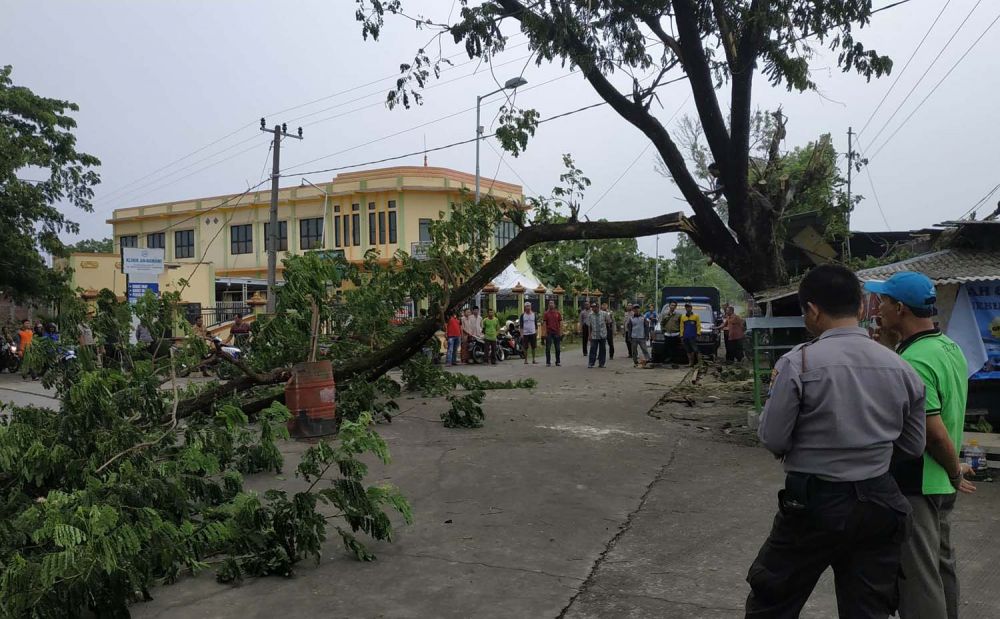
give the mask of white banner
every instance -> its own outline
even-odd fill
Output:
[[[153,249],[145,248],[132,248],[126,247],[122,249],[122,258],[123,272],[127,275],[138,275],[142,274],[151,275],[158,275],[164,271],[165,254],[164,249],[160,248]]]

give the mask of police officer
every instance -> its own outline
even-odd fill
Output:
[[[745,605],[747,618],[797,618],[824,570],[833,566],[840,618],[886,618],[897,608],[896,580],[899,572],[901,543],[905,537],[910,508],[889,471],[894,449],[899,457],[915,458],[923,454],[925,439],[924,387],[918,375],[894,352],[870,339],[865,330],[857,327],[862,295],[859,281],[851,271],[841,266],[822,265],[809,272],[800,284],[798,295],[807,328],[817,339],[793,349],[775,364],[770,396],[760,419],[759,436],[764,445],[785,464],[785,488],[778,493],[778,510],[771,532],[746,576],[752,590]]]

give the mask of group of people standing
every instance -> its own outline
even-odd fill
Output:
[[[446,323],[445,327],[447,342],[446,364],[453,366],[459,363],[469,363],[469,348],[468,343],[471,338],[484,340],[486,347],[486,362],[496,364],[496,349],[499,330],[499,321],[492,309],[488,310],[487,316],[481,316],[478,306],[464,309],[461,315],[450,313],[446,316]]]
[[[615,355],[614,336],[616,329],[615,321],[607,303],[592,303],[585,300],[580,313],[580,322],[583,354],[588,357],[588,367],[605,368],[607,360],[613,360]],[[646,362],[650,361],[649,344],[656,322],[656,313],[652,304],[646,313],[642,313],[640,305],[634,304],[626,311],[622,326],[629,357],[633,360],[634,365],[638,367],[638,354],[641,349]]]

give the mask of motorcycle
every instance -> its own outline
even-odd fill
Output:
[[[503,344],[504,339],[505,335],[498,333],[496,341],[495,352],[495,358],[497,362],[503,362],[507,356],[507,352]]]
[[[0,344],[0,371],[6,369],[11,373],[15,373],[19,370],[21,363],[21,359],[18,354],[16,344],[5,341]]]
[[[516,323],[510,322],[505,328],[501,329],[498,338],[499,348],[503,349],[505,357],[512,357],[516,356],[523,357],[524,355],[521,343],[521,336],[519,328]]]
[[[474,337],[470,337],[467,344],[468,356],[470,360],[477,364],[483,364],[486,360],[486,347],[485,342],[482,338]]]

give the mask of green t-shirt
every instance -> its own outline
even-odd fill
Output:
[[[494,340],[498,337],[499,322],[499,318],[484,318],[482,321],[483,334],[485,339],[490,340]]]
[[[914,368],[926,385],[925,411],[928,416],[939,415],[958,454],[962,443],[968,388],[967,362],[960,348],[954,341],[936,329],[915,335],[899,345],[898,352]],[[946,470],[926,451],[922,458],[902,463],[896,473],[900,487],[904,494],[952,494],[956,491],[951,484]]]

